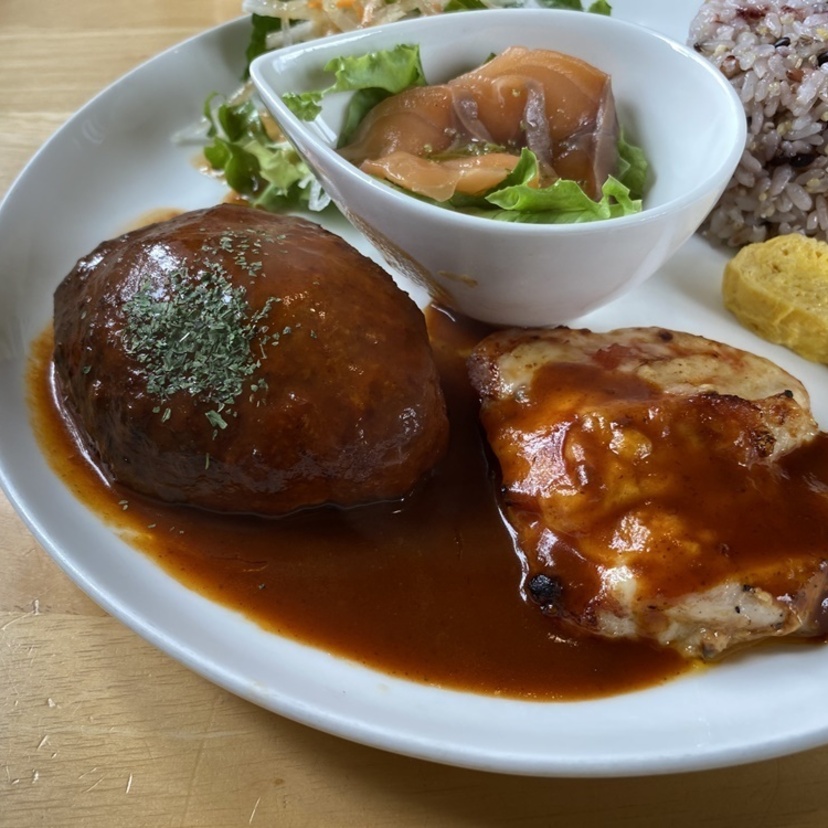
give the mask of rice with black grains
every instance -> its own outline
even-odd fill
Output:
[[[748,141],[743,157],[724,195],[707,220],[704,230],[709,236],[734,247],[795,231],[828,240],[828,21],[828,3],[803,0],[706,0],[690,27],[689,43],[721,69],[743,100],[748,120]]]

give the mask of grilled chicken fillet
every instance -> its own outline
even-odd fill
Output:
[[[631,328],[606,333],[561,329],[496,332],[477,346],[470,359],[470,375],[481,400],[481,420],[501,471],[504,509],[525,564],[524,590],[563,630],[611,638],[645,639],[691,657],[712,658],[741,645],[773,636],[824,634],[828,582],[828,450],[810,412],[808,395],[799,381],[765,359],[701,337],[655,328]]]

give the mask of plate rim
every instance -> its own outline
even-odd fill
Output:
[[[671,754],[667,751],[635,755],[580,758],[518,755],[513,751],[472,751],[448,742],[441,744],[394,732],[387,727],[332,714],[330,710],[312,709],[298,700],[287,701],[279,696],[278,688],[260,688],[229,673],[221,665],[197,656],[190,648],[171,639],[162,628],[127,610],[123,604],[102,591],[45,526],[6,466],[5,453],[0,451],[0,485],[29,531],[71,580],[114,617],[171,657],[221,687],[278,714],[318,729],[359,743],[421,759],[472,769],[519,775],[570,777],[601,777],[661,774],[714,768],[771,758],[825,744],[828,739],[828,720],[815,730],[803,729],[750,745],[736,744],[715,749],[708,746],[694,754]],[[0,202],[0,226],[26,186],[26,182],[47,152],[53,152],[76,120],[118,90],[127,79],[132,80],[175,53],[201,48],[212,39],[229,37],[249,21],[247,14],[193,35],[157,54],[103,88],[59,127],[26,163]],[[420,703],[448,696],[466,703],[471,696],[477,707],[495,709],[491,704],[480,704],[476,695],[415,684]],[[391,686],[392,695],[401,685],[410,690],[411,683],[351,663],[347,667],[360,673],[360,682]],[[219,611],[234,629],[255,624],[195,593],[191,596]],[[604,705],[608,699],[583,702],[554,702],[558,709],[574,706]],[[508,705],[536,711],[538,702],[506,701]],[[294,648],[323,652],[288,639],[280,639]],[[187,589],[163,572],[175,586],[173,593]],[[153,567],[157,566],[141,553],[127,547]],[[630,693],[611,698],[629,700]],[[103,526],[102,533],[112,534],[111,528]],[[0,428],[0,449],[4,432]],[[98,519],[93,515],[86,518],[93,522]]]

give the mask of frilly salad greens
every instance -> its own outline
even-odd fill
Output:
[[[331,203],[318,181],[266,112],[247,82],[240,92],[227,100],[214,92],[204,103],[206,138],[203,154],[213,172],[219,174],[236,194],[253,205],[274,212],[289,210],[321,211]],[[525,149],[516,168],[496,190],[476,197],[456,196],[447,206],[504,220],[528,222],[572,222],[606,218],[638,211],[647,165],[640,150],[621,140],[619,148],[622,170],[605,184],[601,201],[590,200],[575,182],[561,181],[543,190],[527,186],[536,173],[537,161],[533,153]],[[373,105],[389,95],[426,82],[417,55],[391,51],[374,59],[336,59],[328,68],[335,73],[336,81],[330,89],[304,96],[293,96],[292,106],[305,118],[315,118],[323,95],[338,91],[354,91],[343,138],[349,135]],[[282,30],[282,18],[253,14],[251,36],[246,53],[247,64],[268,50],[268,38]],[[581,0],[534,0],[536,6],[610,15],[612,7],[604,0],[596,0],[585,7]],[[448,0],[441,10],[444,14],[492,7],[488,0]]]
[[[237,194],[254,206],[273,212],[301,209],[320,211],[331,202],[310,170],[292,146],[285,139],[252,97],[244,95],[240,101],[224,101],[215,93],[205,103],[204,114],[208,124],[207,144],[202,151],[211,168],[222,175],[227,185]]]

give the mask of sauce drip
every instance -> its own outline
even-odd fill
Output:
[[[382,503],[351,509],[315,509],[276,519],[224,515],[153,502],[104,481],[75,439],[55,397],[51,374],[51,330],[44,333],[35,344],[29,380],[35,429],[45,453],[58,475],[75,491],[79,499],[180,582],[212,599],[246,615],[264,628],[401,678],[467,691],[532,700],[569,700],[591,698],[639,689],[675,677],[693,667],[674,653],[635,643],[558,638],[541,612],[521,595],[522,564],[498,508],[497,486],[477,418],[477,401],[467,379],[465,357],[486,331],[430,308],[429,327],[449,410],[452,437],[449,455],[431,477],[403,502]]]

